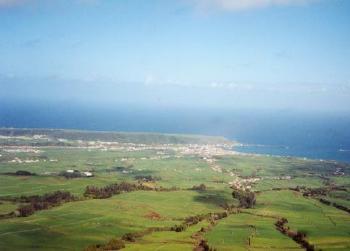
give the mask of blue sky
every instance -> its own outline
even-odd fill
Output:
[[[112,104],[118,102],[138,104],[158,105],[239,108],[278,108],[350,111],[350,1],[344,0],[135,0],[53,0],[49,1],[33,0],[0,0],[0,98],[10,100],[70,100]]]

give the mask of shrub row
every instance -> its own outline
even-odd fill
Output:
[[[62,191],[55,191],[57,192],[49,193],[39,196],[40,195],[28,196],[21,196],[19,199],[20,202],[29,204],[22,206],[17,209],[18,212],[20,217],[25,217],[33,214],[35,211],[44,210],[60,205],[64,203],[76,200],[76,196],[75,198],[70,192]]]
[[[320,198],[319,201],[324,204],[329,206],[333,206],[339,209],[347,212],[350,213],[350,208],[347,207],[336,203],[334,202],[332,202],[322,198]]]
[[[103,187],[89,186],[86,187],[84,194],[85,197],[88,197],[96,199],[101,199],[110,198],[111,196],[125,192],[129,192],[141,190],[148,191],[175,191],[179,189],[175,187],[170,188],[166,188],[160,187],[154,188],[147,186],[146,186],[141,183],[136,183],[120,182],[122,183],[117,183],[108,185]]]
[[[113,250],[119,250],[126,247],[123,241],[119,239],[112,239],[106,244],[100,245],[102,244],[91,245],[86,248],[85,247],[85,251],[96,251]]]
[[[291,238],[296,242],[299,244],[308,251],[313,251],[315,250],[314,245],[311,245],[306,239],[306,233],[299,231],[293,231],[287,226],[286,225],[288,222],[289,221],[285,218],[281,218],[275,223],[276,229],[282,233],[283,234]]]

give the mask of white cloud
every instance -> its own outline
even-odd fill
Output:
[[[272,6],[276,6],[297,5],[302,5],[307,4],[318,1],[320,0],[191,0],[198,8],[205,9],[210,9],[215,8],[228,11],[236,11],[252,9],[261,8]]]

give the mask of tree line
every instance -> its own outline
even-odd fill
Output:
[[[329,206],[333,206],[339,209],[348,212],[346,213],[350,213],[350,208],[347,207],[334,202],[329,201],[323,198],[320,198],[319,201],[324,204]]]
[[[26,203],[26,205],[21,206],[17,209],[18,215],[18,216],[22,217],[26,217],[30,215],[34,214],[35,211],[44,210],[54,207],[58,206],[64,203],[76,200],[77,198],[70,193],[71,192],[63,191],[55,191],[57,192],[43,194],[45,195],[23,196],[19,197],[19,202],[24,203]]]
[[[36,173],[32,173],[28,171],[23,170],[19,170],[15,172],[12,172],[2,173],[3,175],[16,176],[34,176],[38,175]]]
[[[146,186],[142,183],[136,183],[123,182],[119,183],[116,183],[112,184],[102,187],[91,186],[87,186],[84,193],[84,196],[87,197],[95,199],[102,199],[109,198],[115,195],[126,192],[139,191],[139,190],[148,191],[174,191],[179,190],[178,188],[174,187],[169,188],[157,187],[153,188],[153,187]]]
[[[310,244],[307,240],[306,237],[306,233],[301,231],[295,231],[291,230],[288,226],[285,225],[289,222],[288,221],[286,218],[281,218],[275,223],[276,229],[282,233],[283,234],[291,238],[296,242],[299,244],[308,251],[313,251],[315,250],[314,245]]]

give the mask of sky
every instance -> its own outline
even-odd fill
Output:
[[[319,110],[350,112],[350,1],[344,0],[130,0],[0,0],[0,99],[10,101],[76,102],[103,105],[112,105],[121,103],[134,105],[231,108]]]

